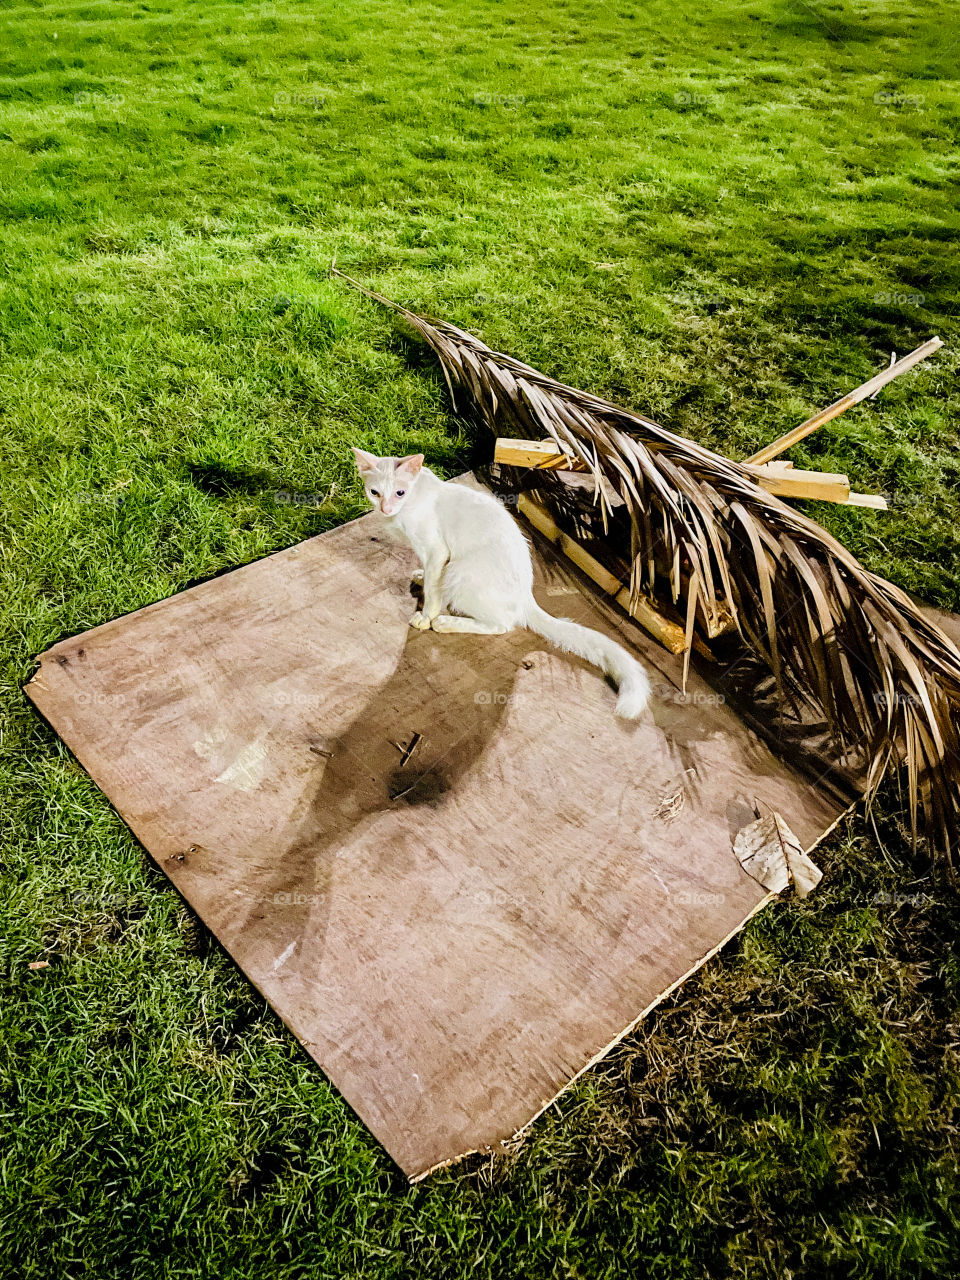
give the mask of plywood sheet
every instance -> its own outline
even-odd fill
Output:
[[[735,932],[768,897],[733,855],[732,838],[761,811],[777,810],[807,848],[833,823],[842,807],[782,765],[696,675],[681,696],[679,664],[593,594],[571,568],[543,546],[537,552],[537,594],[544,607],[620,636],[649,665],[656,688],[652,709],[633,727],[614,720],[614,695],[596,671],[525,632],[501,637],[445,636],[410,631],[412,553],[386,540],[381,518],[369,516],[64,642],[45,653],[27,692],[123,816],[144,846],[409,1176],[512,1137],[667,991]]]

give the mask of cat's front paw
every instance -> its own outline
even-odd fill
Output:
[[[411,576],[411,581],[414,586],[422,586],[424,581],[424,572],[421,568],[413,572]]]
[[[410,619],[410,626],[415,629],[423,631],[431,629],[431,619],[418,610]]]

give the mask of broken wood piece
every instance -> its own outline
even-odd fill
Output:
[[[830,501],[840,504],[885,510],[889,507],[883,495],[863,494],[851,492],[849,479],[844,473],[832,473],[795,469],[792,463],[779,461],[755,466],[743,464],[765,489],[775,496],[791,498],[803,498]]]
[[[654,638],[672,653],[679,654],[685,650],[684,629],[661,614],[644,598],[632,602],[629,587],[621,585],[620,580],[608,570],[576,541],[560,529],[548,511],[539,503],[525,494],[520,494],[518,505],[520,512],[538,531],[555,545],[583,572],[609,595]]]
[[[581,471],[588,469],[581,460],[563,452],[555,442],[547,440],[543,441],[517,440],[506,438],[498,438],[495,445],[494,462],[532,469]]]
[[[880,494],[868,494],[851,492],[845,505],[855,506],[879,510],[889,510],[889,505],[885,497]]]
[[[734,840],[734,850],[741,865],[750,876],[772,892],[779,893],[793,883],[798,897],[806,897],[821,880],[823,874],[804,851],[800,842],[780,815],[775,812],[741,829]]]
[[[714,610],[707,615],[704,624],[704,629],[709,640],[719,636],[734,633],[737,629],[737,623],[728,606],[724,603],[717,601]]]
[[[942,340],[935,336],[906,356],[885,368],[865,383],[762,448],[744,461],[750,464],[762,464],[768,462],[800,441],[827,422],[837,417],[855,404],[873,396],[886,384],[930,355],[942,346]]]
[[[785,498],[804,498],[886,510],[885,500],[879,495],[851,495],[849,478],[845,474],[796,469],[793,463],[787,460],[763,464],[742,464],[756,482],[772,495]],[[574,473],[586,471],[587,467],[581,460],[566,453],[553,441],[533,441],[501,438],[496,441],[494,463],[539,470],[564,471]]]
[[[897,359],[895,351],[891,351],[890,359],[888,363],[890,367],[895,364]],[[879,393],[880,387],[869,398],[873,401]]]
[[[401,754],[400,767],[403,768],[410,759],[422,740],[422,734],[418,732],[414,732],[411,737],[409,742],[406,746],[401,748]]]
[[[763,467],[744,464],[745,470],[768,492],[777,497],[815,499],[846,504],[850,496],[850,480],[845,474],[781,468],[769,473]]]

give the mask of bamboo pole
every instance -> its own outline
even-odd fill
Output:
[[[750,464],[758,465],[766,463],[794,445],[827,422],[835,418],[857,403],[876,394],[880,388],[930,355],[942,346],[942,340],[935,336],[909,354],[884,369],[862,385],[764,447],[745,461]]]

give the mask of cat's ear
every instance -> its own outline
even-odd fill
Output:
[[[411,455],[397,460],[395,464],[395,472],[401,472],[411,478],[417,477],[423,465],[425,455],[421,454]]]
[[[353,447],[357,468],[362,473],[369,472],[375,469],[379,461],[375,455],[355,447]]]

